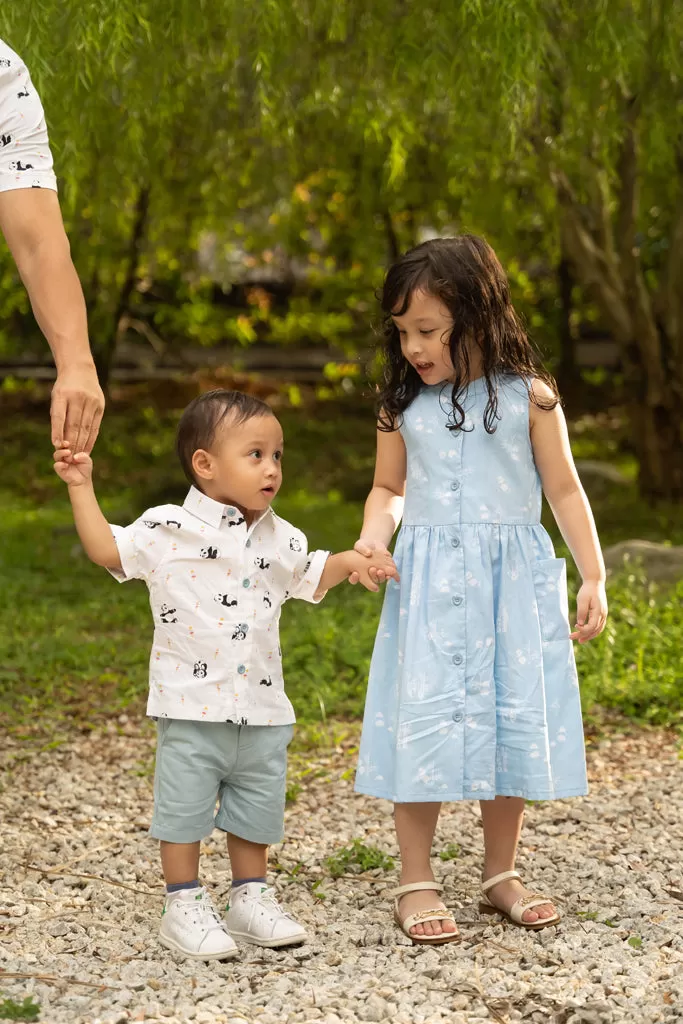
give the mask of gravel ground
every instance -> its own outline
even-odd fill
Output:
[[[396,879],[372,872],[332,880],[323,860],[356,837],[395,856],[389,804],[352,794],[352,753],[308,754],[299,795],[288,813],[288,840],[272,852],[275,884],[286,904],[310,930],[309,944],[287,952],[244,947],[238,959],[227,964],[183,962],[156,942],[162,895],[156,845],[145,833],[151,809],[152,732],[122,719],[118,724],[42,752],[8,741],[0,756],[4,768],[0,807],[4,823],[0,872],[0,999],[33,996],[45,1024],[113,1024],[126,1021],[220,1024],[286,1024],[313,1022],[374,1021],[416,1024],[531,1021],[555,1024],[598,1024],[621,1021],[649,1024],[683,1020],[683,771],[672,736],[655,731],[605,739],[589,752],[592,792],[588,798],[530,806],[519,864],[527,880],[558,896],[567,917],[558,928],[530,934],[479,915],[476,894],[482,832],[476,804],[450,805],[441,817],[436,852],[455,842],[462,848],[457,860],[434,862],[463,933],[463,944],[434,949],[412,946],[392,924],[387,889]],[[219,902],[225,899],[230,879],[218,832],[203,850],[203,878]]]

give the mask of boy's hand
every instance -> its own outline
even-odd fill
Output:
[[[351,562],[352,570],[348,581],[359,582],[367,589],[374,592],[379,591],[379,584],[390,578],[400,581],[400,577],[396,566],[388,550],[375,550],[368,556],[362,554],[355,550],[351,553]]]
[[[361,555],[371,559],[376,553],[379,555],[390,555],[388,548],[379,542],[372,540],[365,540],[359,539],[354,546],[354,550]],[[375,558],[370,564],[369,569],[370,579],[376,584],[380,584],[386,581],[386,576],[381,567],[376,562]],[[361,579],[360,571],[356,570],[349,577],[348,582],[353,585],[357,584]],[[392,559],[392,564],[395,570],[395,565]],[[379,588],[375,587],[373,589],[377,590]],[[399,579],[398,575],[394,578]]]
[[[587,642],[599,635],[603,631],[606,621],[608,608],[604,581],[585,581],[582,585],[577,596],[577,622],[575,631],[570,634],[571,640],[577,640],[582,644]]]
[[[81,452],[73,455],[69,448],[60,448],[54,452],[54,469],[58,476],[70,487],[80,486],[91,482],[93,465],[92,460],[88,454]]]

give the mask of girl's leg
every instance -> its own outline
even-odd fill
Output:
[[[160,852],[164,877],[167,885],[184,883],[198,879],[200,851],[200,842],[186,843],[174,843],[161,840],[160,845]]]
[[[483,876],[485,880],[505,871],[514,870],[517,849],[523,821],[525,801],[520,798],[498,796],[493,800],[480,802],[484,833],[485,858]],[[508,911],[514,902],[531,893],[517,880],[510,880],[499,883],[488,894],[489,898],[498,908]],[[533,908],[523,913],[523,920],[532,923],[552,916],[557,912],[551,902]]]
[[[401,860],[400,885],[416,882],[433,881],[434,877],[431,867],[431,848],[440,810],[441,803],[399,803],[394,805],[394,815]],[[419,911],[442,907],[446,909],[436,893],[426,890],[405,894],[400,901],[400,914],[403,919]],[[451,920],[431,921],[415,925],[410,932],[415,935],[438,935],[455,932],[457,928]]]

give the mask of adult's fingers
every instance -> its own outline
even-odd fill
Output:
[[[66,410],[64,439],[74,452],[80,451],[79,442],[82,432],[81,426],[83,418],[86,401],[85,397],[81,395],[69,395],[66,400]],[[83,442],[87,437],[87,433],[89,433],[89,423],[88,425],[88,431],[83,438]]]
[[[56,392],[53,388],[52,394],[50,415],[51,417],[51,435],[53,447],[57,447],[63,444],[65,437],[65,425],[67,406],[67,400],[60,392]]]
[[[93,418],[88,435],[83,446],[80,450],[84,451],[89,454],[91,453],[98,436],[99,431],[103,416],[104,409],[101,407],[95,409]]]

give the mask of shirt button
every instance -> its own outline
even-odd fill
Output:
[[[455,665],[461,665],[463,662],[463,657],[461,654],[457,654],[453,656],[452,660]]]
[[[460,540],[457,538],[453,538],[451,541],[451,546],[454,548],[458,548],[460,545]]]
[[[460,606],[462,604],[463,600],[462,596],[458,595],[452,598],[452,604],[456,606]]]
[[[460,482],[458,481],[453,481],[451,484],[451,488],[454,492],[455,491],[459,490],[460,486]]]
[[[242,664],[237,666],[237,670],[240,675],[245,673],[246,669],[246,667]]]
[[[229,507],[225,509],[228,516],[231,516],[236,514],[236,509],[232,507]]]
[[[244,588],[249,588],[250,586],[250,580],[248,579],[244,579],[242,584]]]
[[[453,721],[457,723],[461,723],[464,719],[464,715],[461,711],[457,711],[452,714]]]

